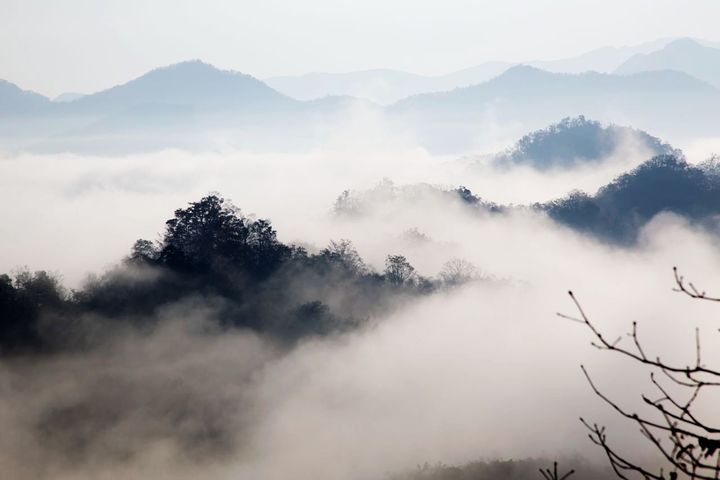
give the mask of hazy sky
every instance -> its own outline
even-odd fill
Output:
[[[494,59],[517,61],[571,56],[600,46],[633,44],[667,36],[690,36],[718,41],[717,20],[720,16],[720,1],[716,0],[343,0],[122,0],[0,0],[0,77],[50,96],[69,91],[89,93],[125,81],[157,66],[197,57],[223,68],[239,70],[259,77],[313,71],[341,71],[381,67],[402,69],[422,73],[442,73]]]

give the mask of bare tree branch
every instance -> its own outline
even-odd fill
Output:
[[[632,323],[632,329],[628,336],[632,338],[633,348],[626,348],[620,345],[620,339],[610,342],[591,321],[571,290],[569,294],[578,311],[579,318],[558,313],[560,317],[584,324],[593,334],[592,345],[598,349],[610,351],[650,368],[650,380],[659,394],[659,398],[653,400],[645,394],[640,396],[647,411],[639,413],[629,411],[611,399],[600,390],[584,366],[580,367],[594,393],[622,417],[635,423],[643,436],[652,446],[669,468],[667,476],[662,469],[656,473],[623,455],[609,445],[604,427],[579,419],[589,431],[590,440],[603,449],[616,475],[625,480],[640,478],[647,480],[677,480],[681,477],[696,480],[720,480],[720,426],[712,426],[701,420],[693,410],[694,405],[706,390],[720,386],[720,370],[709,367],[703,364],[699,329],[695,330],[695,357],[694,366],[684,366],[672,365],[662,360],[660,356],[650,356],[642,345],[636,321]],[[674,268],[676,290],[696,299],[720,302],[720,298],[712,297],[696,289],[693,284],[685,281]],[[672,391],[655,378],[657,372],[662,373],[670,382]]]

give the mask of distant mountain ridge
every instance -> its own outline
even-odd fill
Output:
[[[340,73],[312,73],[270,77],[265,79],[266,83],[280,92],[299,100],[309,100],[331,95],[347,95],[364,98],[386,106],[407,97],[423,93],[447,91],[479,84],[487,81],[514,66],[524,64],[555,73],[570,73],[574,74],[592,71],[603,73],[610,73],[633,55],[652,52],[663,47],[674,39],[666,38],[631,46],[613,47],[603,47],[572,57],[554,60],[539,60],[522,62],[490,61],[467,68],[440,75],[421,75],[397,70],[383,69],[365,70]]]
[[[507,125],[520,124],[525,131],[541,128],[561,118],[583,115],[608,124],[618,122],[644,130],[656,132],[664,138],[718,134],[715,126],[720,122],[720,90],[687,74],[673,71],[643,72],[627,76],[590,72],[576,75],[552,73],[528,66],[517,66],[482,84],[450,91],[417,95],[400,101],[388,108],[389,113],[411,124],[425,141],[426,148],[445,153],[458,153],[472,149],[473,139],[478,133],[478,126],[486,123]]]
[[[660,50],[644,54],[634,55],[617,68],[614,73],[623,75],[634,74],[640,72],[663,70],[674,70],[684,72],[706,82],[710,83],[716,87],[720,87],[720,48],[714,48],[703,45],[694,40],[687,38],[673,41]]]
[[[0,80],[0,115],[5,114],[16,114],[33,113],[48,107],[51,103],[49,99],[37,93],[24,90],[12,83],[4,80]]]
[[[594,73],[570,74],[554,73],[523,65],[510,68],[500,75],[480,84],[448,91],[413,95],[385,108],[347,96],[327,97],[311,101],[299,101],[282,94],[252,76],[218,69],[201,61],[190,61],[157,69],[121,85],[67,102],[55,102],[6,82],[0,84],[0,138],[25,148],[33,138],[50,141],[62,149],[76,149],[63,143],[68,137],[82,143],[87,135],[108,139],[117,134],[148,138],[158,130],[170,136],[155,136],[152,144],[159,148],[187,140],[189,134],[199,137],[211,131],[221,130],[246,144],[263,137],[262,145],[278,144],[278,132],[299,145],[307,145],[322,130],[348,120],[348,108],[358,105],[382,115],[390,122],[415,135],[421,145],[434,153],[463,154],[473,150],[482,125],[490,119],[494,124],[515,125],[525,131],[543,128],[560,118],[585,116],[607,124],[618,122],[670,138],[670,132],[697,136],[718,134],[715,127],[720,121],[720,90],[685,73],[665,70],[623,75]],[[122,139],[122,146],[132,146],[131,140]]]
[[[271,105],[295,103],[294,101],[272,89],[262,82],[249,75],[231,71],[220,70],[199,60],[194,60],[156,69],[128,82],[94,94],[84,96],[71,103],[68,108],[80,110],[103,109],[107,111],[132,108],[149,104],[183,105],[198,108],[209,108],[226,109],[238,107],[267,107]]]
[[[34,92],[24,91],[7,81],[0,81],[0,113],[17,113],[24,109],[30,113],[78,114],[103,114],[147,108],[167,106],[175,108],[182,107],[198,110],[215,110],[262,109],[291,106],[300,103],[277,92],[252,76],[232,71],[220,70],[209,64],[194,60],[155,69],[135,79],[96,93],[85,95],[72,95],[69,100],[52,101]]]
[[[514,64],[507,62],[488,62],[477,66],[438,76],[425,76],[392,69],[380,69],[340,73],[311,73],[294,76],[278,76],[265,79],[266,84],[295,99],[306,101],[329,96],[350,96],[364,98],[379,104],[387,105],[412,95],[426,92],[450,90],[456,88],[480,83],[500,74]]]
[[[652,52],[662,48],[673,40],[672,38],[662,38],[637,45],[614,47],[601,47],[576,56],[562,59],[546,61],[545,60],[522,62],[528,65],[555,73],[582,73],[590,71],[601,73],[612,73],[616,68],[633,55]]]
[[[645,71],[626,76],[588,72],[576,74],[553,73],[527,65],[519,65],[510,68],[502,74],[484,83],[447,92],[434,92],[412,96],[394,104],[395,108],[411,107],[441,101],[482,101],[497,94],[527,95],[537,92],[550,93],[564,92],[571,95],[579,89],[587,91],[607,91],[646,92],[649,87],[653,89],[671,87],[684,92],[711,93],[720,92],[719,90],[687,74],[676,71]]]

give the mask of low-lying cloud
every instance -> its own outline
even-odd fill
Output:
[[[566,291],[573,288],[595,322],[611,337],[623,336],[635,319],[648,349],[682,365],[694,360],[694,326],[701,327],[707,363],[718,362],[716,307],[672,292],[674,265],[711,292],[720,261],[717,239],[670,214],[661,214],[645,227],[636,248],[616,248],[553,223],[543,214],[523,209],[504,214],[470,212],[460,204],[424,194],[411,201],[380,203],[360,217],[339,219],[332,214],[333,203],[343,189],[369,189],[385,177],[398,184],[466,185],[487,200],[523,203],[546,200],[574,188],[596,189],[628,164],[645,160],[629,153],[597,170],[579,168],[568,173],[515,170],[468,175],[461,161],[428,155],[421,149],[390,147],[368,149],[331,148],[302,155],[254,154],[235,151],[197,154],[175,151],[126,157],[8,156],[0,159],[0,187],[4,193],[0,231],[0,272],[24,265],[61,272],[70,286],[78,285],[87,272],[97,272],[119,260],[137,237],[154,238],[174,210],[212,190],[222,192],[247,213],[270,218],[283,241],[323,247],[332,239],[350,238],[364,259],[380,270],[387,254],[402,253],[423,275],[434,276],[451,257],[467,259],[489,278],[422,298],[350,334],[306,341],[287,351],[250,332],[222,332],[206,328],[213,311],[206,298],[190,299],[159,312],[159,327],[146,332],[118,330],[113,341],[101,350],[3,361],[0,367],[0,423],[5,433],[0,441],[0,465],[15,478],[263,478],[372,479],[427,461],[459,463],[479,458],[581,455],[600,460],[576,418],[580,415],[609,425],[610,438],[642,455],[641,437],[591,393],[578,367],[584,362],[599,385],[620,402],[640,408],[640,391],[651,392],[645,373],[611,354],[591,348],[586,328],[555,316],[555,312],[575,313]],[[706,406],[708,418],[717,420],[717,412]]]

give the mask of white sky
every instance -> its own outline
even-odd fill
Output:
[[[234,69],[260,77],[316,71],[345,71],[370,68],[394,68],[423,73],[442,73],[492,60],[518,61],[567,57],[601,46],[635,44],[662,37],[687,36],[719,41],[720,0],[263,0],[0,0],[0,77],[23,87],[51,96],[68,91],[90,93],[130,79],[155,67],[197,57],[223,68]]]

